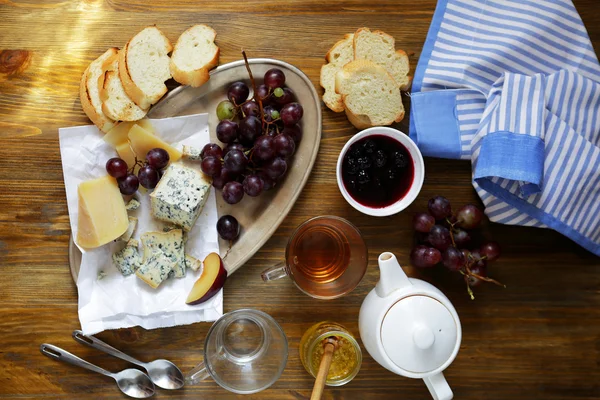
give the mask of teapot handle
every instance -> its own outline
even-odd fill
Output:
[[[453,393],[448,384],[442,372],[428,377],[423,378],[424,381],[428,389],[434,400],[451,400],[453,397]]]

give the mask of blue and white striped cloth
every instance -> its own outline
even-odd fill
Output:
[[[578,13],[570,0],[439,0],[413,82],[410,135],[426,156],[472,160],[473,184],[486,207],[486,213],[491,220],[499,223],[552,228],[564,234],[595,254],[600,255],[600,65]]]

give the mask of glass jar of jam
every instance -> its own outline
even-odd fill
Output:
[[[334,337],[337,341],[337,346],[333,354],[330,368],[327,376],[326,385],[331,386],[341,386],[351,381],[357,374],[360,368],[362,360],[362,353],[359,345],[350,332],[344,327],[336,322],[324,321],[314,325],[305,332],[300,342],[300,356],[303,366],[312,376],[316,378],[324,351],[324,342],[327,338]]]

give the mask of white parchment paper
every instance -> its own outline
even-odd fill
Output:
[[[180,279],[172,278],[165,281],[154,290],[134,275],[123,277],[112,263],[112,254],[124,246],[123,242],[112,242],[96,249],[84,251],[77,283],[79,296],[79,318],[84,334],[94,334],[104,330],[138,326],[149,329],[188,324],[203,321],[214,321],[223,315],[222,290],[207,302],[193,306],[186,305],[185,300],[194,283],[200,275],[201,270],[196,272],[188,269],[185,277]],[[106,175],[105,164],[108,159],[117,155],[114,149],[102,139],[104,134],[93,125],[59,129],[60,148],[70,221],[73,238],[77,237],[78,203],[77,186],[84,181]],[[207,113],[188,116],[151,120],[158,137],[180,149],[183,144],[201,148],[210,141]],[[211,252],[218,252],[218,239],[216,230],[217,210],[215,194],[212,189],[208,200],[189,237],[185,247],[186,252],[201,260]],[[150,200],[147,192],[142,187],[136,195],[142,207],[128,214],[138,218],[138,224],[133,237],[137,239],[146,231],[162,231],[164,223],[152,219],[150,211]]]

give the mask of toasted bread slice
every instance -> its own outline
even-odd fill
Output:
[[[168,91],[164,82],[172,77],[169,66],[170,60],[168,55],[172,49],[171,42],[155,25],[144,29],[133,37],[119,53],[119,76],[126,93],[140,108],[146,109],[156,102]]]
[[[402,89],[407,89],[410,84],[410,80],[407,75],[409,71],[409,62],[407,54],[402,50],[395,50],[395,39],[384,32],[377,30],[372,32],[367,28],[361,28],[356,31],[353,38],[354,60],[365,59],[374,62],[384,67],[396,82],[398,87]]]
[[[218,65],[220,49],[215,44],[216,31],[210,27],[205,25],[200,24],[191,27],[182,33],[178,39],[174,47],[170,62],[170,70],[173,77],[179,83],[196,87],[200,86],[209,80],[209,70]]]
[[[324,89],[323,100],[326,106],[333,111],[338,112],[344,111],[343,101],[340,95],[335,92],[335,77],[338,71],[346,64],[354,59],[353,44],[353,34],[346,34],[344,38],[336,43],[328,52],[325,57],[328,63],[321,66],[320,79],[320,84]]]
[[[115,121],[105,115],[102,109],[102,102],[100,98],[98,83],[98,79],[102,76],[104,72],[102,66],[106,60],[117,55],[118,48],[111,48],[95,60],[90,63],[83,75],[80,82],[80,99],[83,110],[88,117],[101,131],[106,132],[114,126]]]
[[[344,103],[346,114],[349,120],[356,128],[361,129],[373,126],[386,125],[401,121],[404,116],[404,108],[402,103],[401,94],[396,82],[385,68],[369,60],[359,59],[346,64],[336,75],[335,88],[337,93],[341,95]]]
[[[116,121],[136,121],[142,119],[146,114],[148,110],[141,108],[127,95],[119,78],[118,73],[119,56],[116,54],[110,58],[103,64],[104,73],[97,82],[100,89],[100,97],[102,101],[102,109],[105,114]]]

